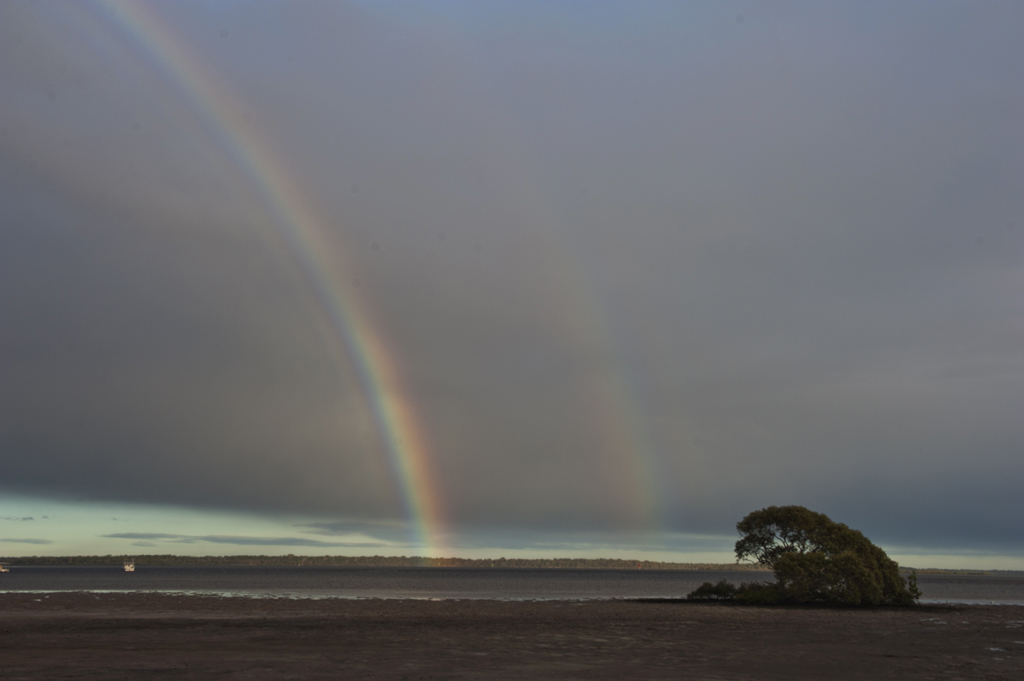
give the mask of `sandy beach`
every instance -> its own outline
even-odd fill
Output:
[[[0,652],[4,679],[137,679],[141,678],[224,679],[850,679],[1024,679],[1024,608],[1009,606],[924,606],[902,610],[760,609],[677,602],[629,602],[625,601],[543,602],[370,600],[267,600],[159,594],[0,593]]]

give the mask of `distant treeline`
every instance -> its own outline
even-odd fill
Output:
[[[290,566],[390,567],[517,568],[692,570],[719,570],[766,571],[762,566],[749,564],[682,563],[620,559],[592,559],[570,558],[538,559],[509,558],[485,559],[411,557],[403,556],[299,556],[290,554],[283,556],[249,555],[219,556],[127,555],[44,557],[22,557],[0,558],[0,563],[13,566],[42,565],[117,565],[132,559],[136,565],[267,565]]]
[[[929,568],[921,569],[905,568],[901,566],[901,572],[908,572],[913,571],[919,574],[950,575],[986,575],[1007,572],[1020,572],[1011,570],[984,570],[962,569]]]

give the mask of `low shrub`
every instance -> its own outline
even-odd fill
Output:
[[[734,598],[738,588],[724,579],[715,584],[706,581],[699,587],[687,595],[687,599],[692,600],[728,600]]]

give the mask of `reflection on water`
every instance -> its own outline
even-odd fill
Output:
[[[147,591],[290,598],[409,598],[530,600],[551,599],[680,598],[706,581],[771,581],[769,572],[642,570],[397,568],[226,566],[138,566],[135,573],[125,573],[121,566],[15,567],[0,577],[0,591]],[[1024,604],[1024,573],[1011,572],[986,575],[918,575],[924,602],[955,602]]]
[[[736,581],[754,581],[771,577],[767,572],[540,569],[388,568],[232,566],[138,566],[135,573],[125,573],[121,567],[74,566],[14,568],[0,583],[0,589],[16,591],[164,591],[275,597],[531,599],[676,598],[685,595],[705,581],[717,581],[724,578]]]

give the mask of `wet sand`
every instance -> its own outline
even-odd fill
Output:
[[[630,602],[626,601],[542,602],[369,600],[264,600],[159,594],[0,593],[0,668],[3,679],[349,679],[1024,679],[1024,608],[1015,606],[927,606],[898,610],[761,609],[678,602]]]

